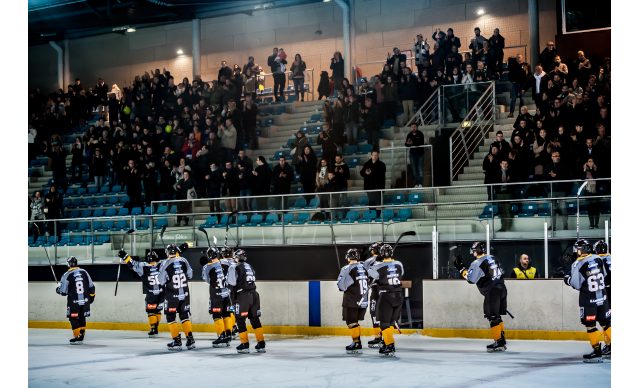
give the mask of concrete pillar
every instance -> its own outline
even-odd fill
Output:
[[[344,53],[343,57],[344,61],[344,70],[345,78],[349,79],[352,84],[353,82],[351,64],[351,17],[349,0],[336,0],[336,4],[342,9],[342,18],[343,22],[342,24],[344,47]]]
[[[64,64],[63,62],[64,68],[64,79],[63,77],[64,87],[63,89],[66,93],[66,88],[68,84],[73,84],[73,81],[71,79],[70,67],[69,52],[69,41],[68,39],[64,39],[63,43],[64,57]]]
[[[62,47],[56,43],[50,40],[49,45],[57,52],[57,70],[58,86],[65,91],[64,80],[64,53]]]
[[[540,50],[539,39],[539,17],[538,0],[528,0],[529,28],[529,35],[530,39],[529,41],[530,51],[531,55],[528,61],[531,66],[531,70],[533,71],[535,66],[538,62],[538,55]]]
[[[192,69],[193,73],[192,75],[192,79],[196,79],[196,76],[201,76],[200,59],[201,59],[200,52],[200,35],[201,37],[200,20],[198,19],[193,19],[192,22]]]

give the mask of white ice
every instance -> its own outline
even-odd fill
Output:
[[[194,333],[197,349],[187,351],[183,344],[183,352],[170,352],[165,349],[170,335],[161,332],[159,338],[146,338],[146,332],[88,330],[83,346],[68,345],[71,330],[29,329],[29,387],[139,387],[185,386],[190,387],[251,387],[256,388],[279,387],[456,387],[460,386],[515,387],[610,387],[611,365],[608,360],[600,364],[584,364],[581,356],[591,348],[586,341],[527,341],[509,340],[507,352],[489,354],[484,350],[489,340],[431,338],[418,335],[396,335],[396,358],[379,357],[376,349],[363,349],[364,353],[358,356],[345,354],[344,348],[351,340],[345,337],[266,336],[267,354],[254,352],[255,338],[250,334],[251,354],[236,354],[235,347],[239,342],[233,340],[231,348],[211,348],[215,333]],[[364,342],[371,338],[362,337]]]

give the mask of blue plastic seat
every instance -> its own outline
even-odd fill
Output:
[[[119,197],[115,195],[112,195],[107,197],[107,204],[112,206],[116,206],[119,202]]]
[[[305,207],[306,206],[306,202],[304,198],[297,198],[292,206],[289,207],[289,209],[293,209],[293,210],[297,209],[301,209]]]
[[[120,185],[114,185],[111,189],[111,193],[115,194],[123,192],[122,186]]]
[[[95,199],[92,197],[84,197],[83,202],[84,206],[89,207],[94,206],[95,204]]]
[[[273,157],[270,159],[273,161],[278,161],[280,157],[283,157],[284,155],[285,159],[287,155],[282,151],[280,150],[275,152]]]
[[[157,209],[156,214],[167,214],[169,212],[169,208],[165,205],[159,205]]]
[[[102,221],[100,228],[96,229],[96,230],[101,231],[108,231],[112,229],[114,225],[114,221],[112,220],[111,220]]]
[[[130,215],[132,216],[136,216],[142,214],[142,209],[139,207],[132,207]]]
[[[107,204],[107,197],[103,196],[95,196],[97,197],[93,197],[93,206],[97,207],[101,206],[105,206],[103,205]]]
[[[104,209],[95,209],[93,212],[92,216],[95,217],[103,217],[105,213]]]
[[[520,210],[520,211],[517,215],[517,217],[531,217],[536,215],[537,211],[537,204],[533,203],[525,203]]]
[[[168,213],[171,214],[176,214],[177,212],[177,207],[176,205],[172,205],[169,209]]]
[[[83,218],[88,218],[92,216],[92,210],[88,209],[87,209],[80,211],[80,217]]]
[[[98,235],[96,239],[96,241],[100,243],[100,244],[109,243],[110,241],[110,235]]]
[[[362,206],[367,206],[369,202],[368,196],[365,194],[363,195],[362,195],[358,198],[357,205]]]
[[[148,218],[139,218],[137,219],[136,220],[136,229],[139,230],[145,230],[149,229],[150,225],[150,219]]]
[[[70,240],[68,236],[69,235],[64,235],[66,236],[62,236],[60,240],[58,241],[57,245],[60,246],[64,246],[69,245]]]
[[[70,196],[75,196],[77,193],[77,188],[73,187],[68,187],[65,193],[65,196],[69,197]]]
[[[264,224],[267,225],[272,225],[278,222],[278,215],[275,213],[269,213],[266,217],[264,221]]]
[[[349,158],[346,160],[346,164],[347,164],[349,168],[354,168],[358,166],[359,164],[359,158],[357,157],[352,157],[354,158]]]
[[[538,216],[543,217],[550,217],[551,215],[551,208],[549,203],[540,203],[538,206]]]
[[[76,230],[77,228],[78,223],[74,221],[70,221],[62,226],[62,232],[65,233],[69,232],[70,231]]]
[[[105,212],[104,216],[109,217],[113,217],[117,215],[117,209],[115,208],[108,208]]]
[[[91,186],[87,187],[87,194],[90,195],[94,195],[98,193],[98,189],[97,186]]]
[[[114,224],[114,228],[111,230],[128,230],[129,228],[129,224],[128,220],[119,220]]]
[[[225,228],[228,222],[230,222],[229,220],[229,216],[228,214],[224,214],[221,218],[219,223],[214,225],[214,227],[219,228]]]
[[[355,145],[351,145],[345,144],[343,147],[343,155],[353,155],[357,153],[357,146]]]
[[[360,212],[355,210],[349,210],[346,214],[344,218],[339,222],[343,223],[355,223],[360,217]]]
[[[87,189],[82,187],[79,187],[76,192],[76,194],[81,196],[87,194]]]
[[[484,207],[483,211],[479,216],[480,219],[490,219],[494,217],[498,214],[498,206],[494,204],[494,205],[489,204]]]
[[[47,242],[48,245],[53,245],[58,243],[58,237],[54,235],[52,235],[48,237]]]
[[[394,210],[392,209],[383,209],[381,213],[381,217],[376,220],[378,221],[382,221],[386,222],[390,221],[394,219]]]
[[[168,222],[167,218],[163,217],[161,218],[156,218],[154,221],[154,227],[159,229],[163,227],[168,227]]]
[[[370,144],[359,144],[357,154],[366,154],[370,153],[373,149],[373,146]]]
[[[414,194],[410,194],[407,199],[407,203],[414,204],[423,203],[423,199],[422,194],[418,193],[412,193]]]
[[[262,215],[257,213],[253,213],[251,217],[248,225],[251,226],[257,226],[262,223]]]
[[[568,215],[576,215],[577,211],[577,205],[575,201],[570,201],[566,202],[566,210]]]
[[[292,213],[285,213],[283,217],[283,221],[284,225],[292,224],[294,220],[294,214]]]
[[[392,196],[391,201],[392,204],[397,205],[403,204],[405,201],[405,196],[402,194],[396,194]]]
[[[80,216],[80,210],[74,209],[75,210],[70,210],[68,213],[68,218],[79,218]]]
[[[301,225],[306,223],[309,219],[310,218],[309,213],[299,213],[297,214],[297,218],[296,220],[292,222],[292,224],[297,225]]]
[[[204,223],[200,225],[201,227],[206,228],[210,228],[215,226],[218,222],[217,216],[211,215],[209,216],[208,216]]]
[[[83,243],[84,241],[84,237],[82,236],[75,235],[71,237],[68,245],[79,245]]]
[[[360,219],[360,221],[365,222],[372,222],[376,220],[377,214],[375,210],[368,210],[364,211],[362,216]]]
[[[320,201],[318,197],[313,197],[310,201],[308,206],[304,207],[310,209],[315,209],[319,207],[320,205]]]
[[[397,214],[394,220],[403,222],[408,220],[412,216],[412,212],[410,208],[403,208],[398,210]]]
[[[108,186],[109,185],[104,185],[102,186],[101,187],[99,193],[105,195],[109,194],[111,190],[110,189]]]
[[[125,207],[121,207],[118,211],[117,216],[128,216],[129,214],[129,209]]]

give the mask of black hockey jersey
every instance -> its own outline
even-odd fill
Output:
[[[250,291],[256,289],[255,280],[255,273],[251,265],[245,262],[241,262],[234,266],[229,266],[229,272],[227,278],[227,283],[234,287],[234,291],[237,293],[245,291]]]
[[[143,293],[148,294],[158,295],[162,294],[164,290],[163,286],[159,282],[159,270],[160,266],[159,263],[152,265],[145,262],[140,262],[132,259],[129,255],[125,261],[127,266],[139,275],[142,281]]]
[[[611,255],[608,253],[604,254],[599,255],[602,259],[604,263],[607,273],[605,277],[605,284],[608,289],[611,285]]]
[[[67,301],[68,305],[75,304],[81,306],[90,304],[91,297],[95,295],[95,287],[93,282],[87,271],[78,267],[72,267],[63,275],[60,281],[60,285],[57,291],[60,295],[67,296]]]
[[[179,256],[163,261],[160,267],[158,279],[160,284],[165,286],[165,289],[168,294],[183,301],[189,294],[188,280],[192,279],[193,274],[192,269],[187,260],[182,257]]]
[[[375,282],[377,279],[377,283],[381,292],[400,292],[402,288],[401,285],[401,279],[404,272],[402,263],[399,261],[391,259],[385,259],[381,262],[378,262],[374,264],[369,268],[368,273]]]
[[[571,266],[571,273],[568,282],[573,288],[580,291],[582,298],[588,299],[589,302],[601,306],[606,299],[605,286],[605,277],[607,273],[603,259],[599,256],[595,254],[581,255]]]
[[[211,296],[216,295],[220,297],[225,298],[231,295],[227,286],[227,280],[225,275],[224,270],[220,261],[215,261],[206,264],[202,270],[202,279],[210,285],[209,290]]]
[[[503,275],[503,271],[497,259],[492,255],[486,254],[477,257],[470,265],[467,274],[467,280],[468,282],[476,285],[482,295],[487,295],[496,284],[504,284]]]
[[[337,282],[338,289],[344,292],[343,296],[342,307],[355,308],[366,308],[368,305],[368,276],[363,264],[361,263],[353,263],[342,267]]]

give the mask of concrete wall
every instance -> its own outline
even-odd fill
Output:
[[[516,318],[503,317],[508,329],[530,330],[577,331],[585,331],[579,320],[578,291],[566,286],[562,280],[549,280],[523,281],[510,280],[506,281],[508,291],[508,309]],[[431,328],[485,328],[489,326],[483,315],[483,297],[479,292],[476,286],[463,281],[455,280],[444,280],[440,281],[423,281],[423,290],[424,326]]]
[[[359,64],[366,76],[381,71],[381,63],[393,48],[410,49],[416,33],[420,32],[432,43],[430,35],[438,27],[444,30],[451,26],[460,38],[463,48],[467,48],[475,26],[479,26],[485,36],[490,35],[494,27],[499,27],[509,46],[528,44],[529,36],[528,29],[527,0],[502,1],[496,0],[475,1],[465,0],[355,0],[353,22],[356,36],[353,45],[353,64]],[[329,71],[330,59],[336,50],[344,52],[342,34],[342,10],[333,2],[257,11],[251,16],[243,14],[201,20],[201,74],[204,80],[216,79],[221,60],[243,65],[250,54],[268,71],[266,61],[274,46],[284,47],[290,57],[300,52],[308,68],[314,68],[316,85],[322,70]],[[95,84],[98,76],[110,84],[129,85],[136,75],[157,68],[169,68],[178,81],[185,77],[192,78],[191,21],[166,26],[142,29],[128,35],[110,34],[70,41],[70,79],[81,78],[86,86]],[[55,52],[47,45],[29,47],[29,87],[41,86],[47,93],[57,82],[55,78],[56,62]],[[556,35],[555,2],[551,0],[539,0],[541,45]],[[485,9],[486,15],[477,16],[475,12],[481,7]],[[512,55],[524,48],[506,50],[506,55]],[[184,52],[184,56],[177,56],[176,51],[180,47]]]
[[[541,280],[537,281],[507,281],[509,310],[515,315],[516,319],[505,318],[508,329],[563,331],[584,331],[578,317],[578,292],[564,285],[561,280]],[[424,328],[487,329],[487,322],[483,317],[482,304],[483,298],[475,286],[459,281],[423,281]],[[309,326],[309,290],[307,282],[259,282],[257,286],[261,301],[263,325],[294,326]],[[118,296],[113,296],[115,284],[111,282],[100,282],[96,284],[97,298],[93,305],[90,322],[147,322],[144,310],[144,299],[139,282],[128,282],[119,284]],[[54,282],[29,282],[29,321],[65,321],[66,298],[56,295]],[[321,327],[342,327],[341,312],[342,295],[333,281],[320,282]],[[208,291],[204,282],[194,282],[190,285],[192,319],[194,323],[211,323],[210,317],[207,312],[208,302]],[[361,323],[365,327],[372,327],[368,317]]]

